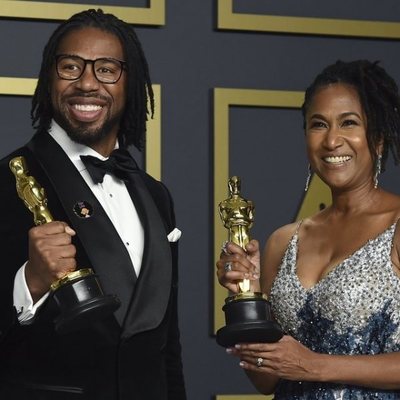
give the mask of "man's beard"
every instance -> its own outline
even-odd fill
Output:
[[[118,126],[121,116],[116,116],[112,119],[108,119],[99,127],[95,128],[91,128],[83,123],[74,125],[69,121],[65,117],[59,113],[55,113],[54,116],[55,121],[65,130],[70,139],[77,143],[91,147],[92,146],[100,142],[109,135],[114,128]]]

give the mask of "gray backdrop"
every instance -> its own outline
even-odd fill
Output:
[[[400,48],[398,39],[381,39],[318,35],[275,33],[217,29],[217,0],[166,0],[166,23],[162,26],[138,26],[137,31],[143,44],[150,66],[153,82],[162,86],[162,178],[174,195],[178,226],[184,232],[180,244],[180,316],[185,374],[189,400],[208,400],[219,394],[250,394],[255,392],[234,359],[216,344],[212,332],[214,262],[213,258],[213,176],[213,91],[215,87],[303,91],[322,68],[338,59],[349,60],[361,58],[380,60],[389,73],[400,83]],[[299,110],[244,107],[232,107],[230,113],[230,174],[239,174],[243,179],[243,193],[256,202],[257,215],[253,235],[262,241],[278,226],[293,221],[302,198],[307,166],[304,150],[301,116]],[[332,2],[313,0],[284,0],[278,1],[236,0],[233,11],[240,13],[387,21],[399,22],[400,4],[397,0],[336,0]],[[18,77],[37,78],[42,50],[57,21],[0,18],[0,77]],[[1,140],[0,157],[22,144],[31,136],[29,97],[0,95]],[[106,4],[146,7],[147,1],[109,0],[92,2],[86,0],[87,4]],[[382,181],[394,191],[398,191],[398,171],[390,167]]]

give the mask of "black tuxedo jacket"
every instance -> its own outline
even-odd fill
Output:
[[[102,207],[61,148],[45,131],[36,134],[29,143],[0,162],[0,244],[1,248],[0,285],[0,397],[9,400],[17,399],[44,400],[78,399],[93,400],[176,400],[185,399],[177,314],[177,244],[168,242],[167,235],[175,226],[172,201],[168,191],[163,185],[139,169],[133,183],[128,183],[127,187],[141,219],[145,233],[145,245],[140,275],[136,277],[126,249]],[[49,208],[55,220],[66,221],[77,233],[73,240],[77,250],[77,266],[93,268],[106,294],[116,294],[123,304],[112,316],[94,323],[85,328],[63,335],[56,333],[53,320],[58,314],[58,308],[51,295],[37,313],[32,323],[24,325],[19,324],[13,302],[14,275],[28,258],[28,230],[33,227],[33,216],[17,195],[14,177],[8,166],[9,160],[16,156],[25,156],[29,172],[45,190]],[[90,218],[83,218],[74,213],[74,207],[80,200],[90,204],[93,210]]]

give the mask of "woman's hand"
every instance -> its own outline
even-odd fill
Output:
[[[252,239],[246,246],[246,251],[239,246],[231,242],[226,242],[223,247],[220,258],[216,264],[217,268],[217,274],[220,284],[234,293],[238,293],[238,283],[246,279],[250,280],[250,288],[252,292],[260,291],[259,281],[260,273],[260,254],[258,241]]]
[[[274,343],[238,344],[233,348],[227,349],[227,352],[239,357],[241,361],[240,366],[247,371],[264,372],[270,375],[289,380],[298,381],[318,381],[320,378],[321,365],[324,355],[313,352],[290,336],[283,336],[278,342]]]

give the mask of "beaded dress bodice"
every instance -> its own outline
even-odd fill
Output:
[[[309,289],[304,288],[298,278],[296,271],[298,236],[297,231],[290,241],[271,290],[270,299],[274,315],[284,331],[314,351],[327,354],[374,354],[400,351],[400,280],[394,271],[391,261],[391,250],[396,224],[392,226],[357,250],[334,268],[329,274]],[[276,399],[305,399],[309,400],[338,399],[347,400],[360,399],[400,399],[400,391],[385,391],[352,386],[313,382],[297,382],[281,380],[275,392]]]

